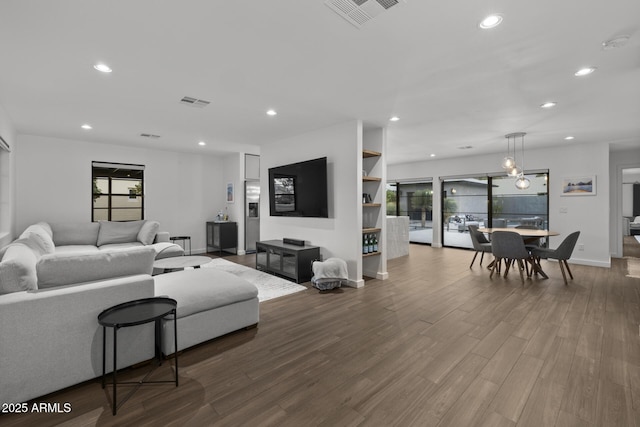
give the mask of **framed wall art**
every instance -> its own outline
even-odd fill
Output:
[[[583,196],[596,195],[596,175],[581,175],[583,176],[569,177],[562,178],[562,183],[561,196]]]

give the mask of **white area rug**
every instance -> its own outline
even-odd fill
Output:
[[[640,278],[640,259],[634,258],[626,258],[627,262],[627,277]]]
[[[238,264],[231,262],[221,258],[215,258],[210,262],[201,266],[203,268],[217,268],[233,274],[255,285],[258,289],[258,300],[262,302],[308,289],[306,287],[270,274]]]
[[[640,242],[640,235],[636,235],[634,236],[635,238],[638,242],[639,244]]]

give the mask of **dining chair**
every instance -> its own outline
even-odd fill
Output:
[[[504,275],[506,278],[512,263],[517,262],[522,283],[524,284],[524,276],[523,272],[525,269],[524,263],[531,262],[531,256],[529,252],[525,247],[522,237],[518,233],[509,231],[496,231],[492,233],[491,246],[492,244],[492,252],[495,258],[490,277],[491,279],[496,268],[499,262],[505,259],[506,265]]]
[[[540,259],[557,259],[559,262],[565,285],[568,284],[564,269],[565,267],[572,281],[573,277],[567,261],[571,256],[580,234],[580,231],[576,231],[567,236],[559,246],[555,249],[543,248],[544,247],[534,248],[531,252],[534,262],[540,263]]]
[[[473,246],[476,252],[475,253],[469,268],[472,268],[478,253],[481,253],[480,265],[482,265],[484,253],[487,252],[492,252],[491,242],[486,238],[484,234],[478,231],[478,226],[474,225],[469,225],[468,227]]]

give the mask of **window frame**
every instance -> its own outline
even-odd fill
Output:
[[[134,164],[104,162],[92,161],[91,172],[91,221],[96,223],[95,215],[97,210],[103,210],[107,212],[107,221],[113,221],[113,215],[114,211],[133,210],[140,211],[140,220],[144,220],[145,216],[144,165]],[[130,199],[132,195],[131,190],[125,193],[114,193],[113,186],[114,180],[126,180],[139,181],[141,190],[140,194],[136,194],[134,198],[140,197],[140,206],[132,207],[113,207],[113,197],[126,197]],[[100,192],[96,192],[94,183],[96,179],[107,179],[107,193]],[[107,207],[103,208],[96,208],[95,205],[96,198],[103,196],[107,196]],[[134,220],[117,220],[124,222]]]

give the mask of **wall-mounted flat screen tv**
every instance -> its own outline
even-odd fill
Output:
[[[269,188],[270,216],[313,217],[328,218],[327,175],[327,157],[307,161],[275,167],[269,169]]]

